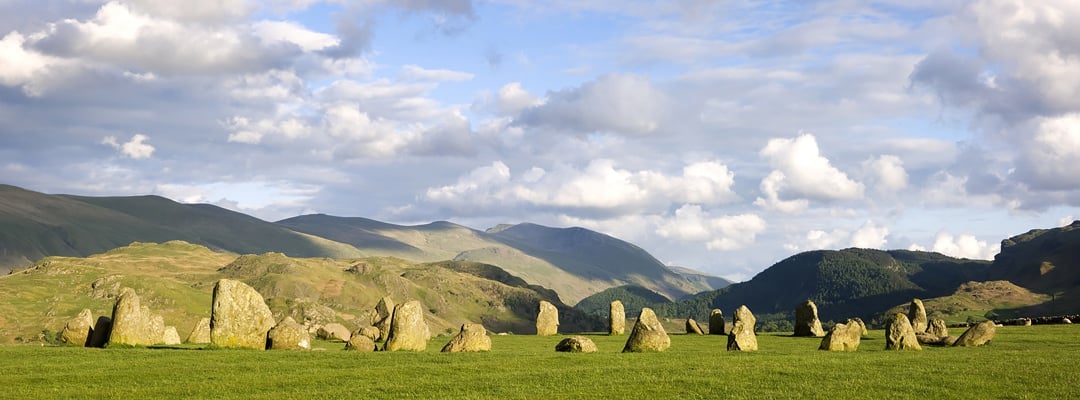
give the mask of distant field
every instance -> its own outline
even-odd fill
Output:
[[[765,334],[758,337],[761,351],[750,353],[725,352],[726,337],[672,335],[672,347],[668,352],[649,354],[619,354],[626,337],[591,336],[601,351],[594,354],[561,354],[552,350],[561,337],[494,336],[492,352],[476,354],[444,354],[437,352],[449,338],[434,338],[425,353],[346,353],[340,343],[317,342],[325,351],[296,352],[178,349],[97,349],[25,346],[0,346],[0,398],[24,399],[33,398],[282,398],[427,398],[570,399],[664,398],[695,399],[752,398],[909,398],[913,399],[982,398],[1048,399],[1075,398],[1080,364],[1080,325],[1001,327],[994,341],[982,348],[927,348],[920,352],[885,352],[883,331],[872,331],[856,353],[832,353],[816,351],[820,339]]]

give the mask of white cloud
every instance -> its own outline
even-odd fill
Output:
[[[875,221],[867,221],[854,230],[842,228],[833,229],[828,231],[824,230],[811,230],[801,237],[793,238],[782,247],[790,251],[801,251],[831,249],[837,249],[841,247],[851,247],[881,249],[885,247],[889,233],[889,228]]]
[[[895,193],[908,187],[908,175],[903,162],[899,157],[892,155],[882,155],[878,157],[869,159],[863,162],[863,168],[866,174],[871,177],[879,193]]]
[[[758,187],[765,196],[765,198],[759,197],[754,201],[754,205],[770,210],[777,211],[788,214],[795,214],[800,213],[809,207],[809,201],[806,199],[800,199],[784,200],[780,198],[780,191],[783,186],[786,177],[784,173],[780,171],[773,171],[763,179]]]
[[[143,159],[150,158],[155,150],[154,147],[143,142],[149,140],[149,137],[143,134],[135,134],[129,141],[122,144],[118,142],[117,138],[113,136],[106,136],[100,143],[108,145],[120,151],[122,155],[135,159]]]
[[[297,23],[289,21],[260,21],[252,24],[252,29],[257,36],[267,43],[280,42],[292,43],[298,46],[303,50],[307,52],[311,52],[321,50],[338,45],[340,41],[337,37],[325,33],[312,31]]]
[[[708,249],[713,250],[729,251],[744,248],[754,243],[756,236],[765,230],[767,225],[764,219],[754,214],[745,214],[714,217],[699,205],[693,204],[685,204],[675,211],[674,217],[658,224],[656,232],[659,236],[679,240],[705,242]]]
[[[642,135],[654,133],[659,127],[665,111],[667,96],[653,85],[647,77],[629,74],[609,74],[586,83],[579,87],[549,93],[543,104],[524,110],[517,122],[530,126],[550,127],[582,135],[595,132],[616,133]]]
[[[1000,245],[990,245],[986,241],[978,240],[974,235],[968,234],[962,234],[955,236],[948,232],[944,231],[937,234],[931,250],[952,257],[974,259],[982,259],[991,260],[1000,250]]]
[[[887,238],[889,231],[887,227],[876,223],[872,221],[868,221],[851,235],[851,247],[881,249],[887,242]]]
[[[189,0],[180,2],[169,0],[124,0],[116,2],[128,5],[134,10],[150,15],[188,22],[201,23],[221,23],[248,15],[253,9],[253,3],[248,0]]]
[[[1073,215],[1068,215],[1058,220],[1058,226],[1061,227],[1070,225],[1077,220],[1076,219]]]
[[[406,65],[402,67],[402,74],[403,78],[409,80],[432,81],[465,81],[473,79],[475,75],[470,73],[445,69],[427,69],[414,65]]]
[[[797,196],[818,200],[849,200],[862,198],[864,189],[863,185],[850,179],[847,175],[831,165],[830,161],[821,154],[815,137],[810,134],[802,134],[794,139],[778,138],[770,139],[765,147],[761,150],[760,155],[768,160],[771,166],[783,175],[771,175],[765,179],[770,179],[777,193],[787,191]]]
[[[498,92],[497,99],[497,111],[501,115],[513,116],[528,108],[539,104],[540,100],[523,89],[519,82],[512,82],[501,87]]]
[[[1054,190],[1069,189],[1080,189],[1080,176],[1077,172],[1077,167],[1080,163],[1080,112],[1057,117],[1049,118],[1042,118],[1038,121],[1036,130],[1023,154],[1022,165],[1023,170],[1029,178],[1025,180],[1037,188]]]
[[[27,95],[36,96],[42,94],[44,82],[50,69],[55,67],[61,61],[25,47],[26,38],[18,32],[10,32],[0,40],[0,84],[15,87],[21,87]]]

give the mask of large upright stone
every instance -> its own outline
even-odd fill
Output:
[[[856,351],[861,341],[862,333],[862,329],[858,322],[850,319],[846,321],[847,322],[835,324],[823,338],[818,350],[839,351]]]
[[[974,325],[965,331],[955,342],[952,346],[965,347],[981,346],[992,340],[996,333],[996,327],[993,321],[989,320]]]
[[[748,307],[742,305],[733,312],[733,322],[731,330],[728,335],[728,340],[727,349],[730,351],[756,351],[758,348],[755,332],[756,319]]]
[[[558,310],[554,305],[547,301],[541,300],[539,303],[536,324],[537,336],[548,336],[557,334],[559,325]]]
[[[812,301],[808,299],[796,307],[795,312],[794,336],[805,337],[819,337],[825,335],[818,317],[818,310],[816,304]]]
[[[387,296],[380,299],[375,308],[377,315],[377,321],[373,325],[380,329],[380,338],[386,338],[389,336],[390,326],[393,319],[393,315],[395,308],[395,302],[389,297]]]
[[[221,279],[216,284],[213,291],[213,296],[210,327],[211,327],[211,343],[216,346],[223,347],[230,347],[249,348],[262,350],[266,348],[267,333],[275,324],[273,316],[263,297],[253,288],[239,281],[226,279]]]
[[[927,331],[928,327],[928,322],[925,307],[920,299],[913,299],[910,304],[907,316],[915,333],[922,333]]]
[[[886,337],[886,350],[922,350],[911,324],[906,315],[899,313],[895,313],[887,322],[885,333]]]
[[[609,322],[609,335],[620,335],[625,334],[625,327],[626,319],[624,306],[620,300],[615,300],[610,303]]]
[[[848,320],[857,324],[860,328],[861,336],[865,337],[866,336],[868,335],[868,330],[865,323],[864,322],[861,318],[855,317]]]
[[[164,320],[159,316],[152,314],[148,308],[140,304],[140,298],[132,288],[123,288],[113,309],[111,329],[108,342],[112,344],[144,346],[162,343],[164,332]]]
[[[412,300],[395,307],[388,337],[384,345],[384,351],[425,351],[427,346],[427,337],[430,331],[423,317],[423,309],[420,301]]]
[[[926,332],[934,336],[941,337],[945,337],[949,336],[948,328],[944,320],[940,319],[932,319]]]
[[[648,308],[643,308],[624,347],[623,352],[661,352],[670,347],[670,339],[652,309]]]
[[[310,332],[298,323],[291,317],[286,317],[267,332],[266,350],[307,350],[311,349]]]
[[[89,346],[91,338],[93,334],[94,321],[92,317],[92,312],[88,309],[83,309],[78,315],[67,322],[60,334],[60,342],[66,344],[78,346]]]
[[[472,352],[489,351],[491,348],[491,341],[487,334],[486,330],[481,324],[467,323],[463,324],[459,333],[454,337],[442,348],[441,352]]]
[[[197,344],[207,344],[211,342],[210,327],[210,318],[203,317],[196,323],[186,339],[186,343]]]
[[[685,325],[686,333],[689,334],[700,335],[704,335],[704,333],[697,321],[692,318],[687,318]]]
[[[555,352],[588,353],[597,352],[598,348],[592,340],[584,336],[571,336],[560,341],[555,347]]]
[[[710,313],[708,330],[710,335],[722,335],[726,334],[725,329],[725,322],[721,309],[712,309]]]

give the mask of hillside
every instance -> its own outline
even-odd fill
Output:
[[[929,318],[940,318],[951,324],[963,323],[972,320],[980,321],[988,318],[999,319],[1037,315],[1056,315],[1048,308],[1043,309],[1034,314],[1029,313],[1036,307],[1051,301],[1051,296],[1035,293],[1006,281],[988,281],[984,282],[966,282],[949,295],[926,299],[922,299]],[[887,310],[886,314],[898,312],[908,313],[908,304],[904,303]]]
[[[628,318],[636,318],[643,307],[653,307],[658,304],[670,303],[671,301],[662,295],[634,284],[610,288],[583,299],[573,307],[585,313],[606,317],[610,314],[610,305],[615,299],[623,303],[625,313]]]
[[[206,246],[213,249],[237,253],[258,253],[276,251],[299,257],[359,257],[362,253],[348,245],[301,233],[239,213],[206,204],[195,205],[181,204],[158,196],[118,197],[88,197],[44,194],[0,184],[0,271],[28,265],[47,256],[67,256],[82,257],[103,252],[134,242],[163,242],[171,240],[181,240]]]
[[[318,324],[338,321],[355,329],[380,298],[387,295],[399,302],[414,299],[420,300],[426,309],[425,317],[435,334],[452,332],[465,322],[480,322],[495,332],[533,333],[536,307],[540,300],[548,300],[560,308],[563,329],[571,331],[595,331],[602,327],[598,318],[587,316],[562,303],[552,291],[532,286],[496,267],[473,263],[448,262],[433,264],[417,264],[396,258],[380,257],[335,260],[324,258],[292,258],[279,253],[240,256],[212,251],[205,247],[177,241],[160,244],[137,243],[85,258],[49,257],[18,273],[0,277],[0,297],[7,300],[0,304],[0,343],[37,337],[43,328],[55,332],[83,308],[90,308],[95,316],[108,314],[121,287],[132,287],[141,295],[144,304],[160,314],[185,337],[199,318],[209,316],[213,283],[223,277],[242,280],[257,289],[264,297],[278,320],[288,314],[302,323]]]
[[[346,218],[319,214],[295,217],[276,222],[283,227],[349,244],[367,254],[393,256],[428,262],[443,260],[470,261],[497,265],[528,282],[556,290],[565,301],[572,303],[608,288],[629,284],[639,285],[673,298],[678,298],[712,288],[707,277],[680,274],[673,271],[639,247],[607,235],[581,228],[552,228],[534,224],[503,225],[484,232],[444,221],[414,226],[394,225],[363,218]]]
[[[1046,293],[1063,291],[1080,286],[1080,221],[1076,221],[1067,226],[1050,229],[1036,229],[1001,241],[1001,251],[995,258],[990,274],[993,279],[1007,280],[1025,288]]]
[[[672,318],[689,316],[704,319],[711,308],[719,308],[726,313],[745,303],[756,315],[775,314],[777,318],[788,318],[797,304],[806,299],[814,300],[818,305],[820,318],[827,320],[858,316],[868,321],[890,307],[909,301],[912,297],[929,298],[950,294],[964,282],[983,280],[989,266],[988,262],[952,258],[936,253],[899,250],[887,251],[854,248],[842,250],[824,250],[801,253],[783,260],[763,271],[749,281],[735,284],[719,290],[703,293],[675,303],[657,306],[657,312]]]

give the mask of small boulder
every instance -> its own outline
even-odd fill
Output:
[[[467,323],[462,325],[459,333],[453,338],[442,348],[441,352],[470,352],[489,351],[491,348],[491,341],[487,334],[486,328],[479,324]]]
[[[311,345],[310,334],[303,326],[298,323],[291,317],[286,317],[267,332],[266,350],[311,350]]]
[[[725,329],[725,321],[723,317],[722,311],[719,309],[712,309],[710,313],[708,329],[710,335],[722,335],[726,334]]]
[[[886,327],[886,350],[922,350],[914,331],[906,315],[899,313],[895,313],[889,320]]]
[[[94,325],[94,321],[92,317],[92,312],[88,309],[83,309],[78,315],[67,322],[60,334],[60,343],[78,346],[90,346],[90,339],[93,335]]]
[[[730,351],[756,351],[758,348],[755,332],[756,319],[750,310],[744,305],[742,305],[733,312],[734,319],[730,333],[728,335],[728,340],[727,349]]]
[[[944,320],[940,319],[931,320],[928,328],[926,333],[939,337],[945,337],[949,336],[948,328]]]
[[[362,335],[354,335],[346,342],[345,349],[347,351],[370,352],[377,350],[375,343],[368,336]]]
[[[221,279],[216,284],[213,291],[213,295],[211,315],[211,343],[216,346],[223,347],[249,348],[262,350],[266,348],[267,333],[275,324],[273,316],[263,297],[255,289],[240,281],[227,279]]]
[[[186,339],[186,343],[197,344],[207,344],[211,342],[210,327],[210,318],[203,317],[196,323]]]
[[[818,337],[826,335],[818,317],[818,310],[816,304],[809,299],[795,307],[795,314],[794,336],[805,337]]]
[[[182,343],[181,339],[175,327],[176,326],[166,326],[163,333],[162,343],[166,345],[178,345]]]
[[[350,330],[340,323],[329,323],[318,328],[316,334],[319,339],[331,341],[338,341],[347,342],[351,335]]]
[[[380,329],[374,326],[363,326],[351,334],[351,336],[361,335],[369,337],[373,342],[375,342],[381,339],[381,333]]]
[[[378,320],[373,324],[380,329],[380,338],[386,338],[389,336],[390,327],[393,317],[393,313],[395,309],[395,302],[389,297],[387,296],[380,299],[375,308]]]
[[[624,306],[620,300],[615,300],[610,303],[609,311],[609,335],[621,335],[625,334],[625,329],[626,319]]]
[[[823,338],[818,350],[839,351],[856,351],[861,341],[862,334],[861,327],[856,321],[850,319],[845,322],[836,324],[830,330]]]
[[[915,333],[919,333],[926,332],[928,328],[928,321],[925,308],[921,300],[919,299],[913,299],[910,304],[907,317],[911,324],[912,328]]]
[[[559,325],[558,310],[554,305],[547,301],[541,300],[539,303],[536,324],[537,336],[548,336],[557,334]]]
[[[652,309],[648,308],[642,308],[641,312],[624,347],[623,352],[661,352],[670,347],[670,339]]]
[[[430,330],[424,320],[422,304],[418,301],[414,300],[396,306],[393,312],[393,318],[391,322],[389,334],[383,348],[386,351],[425,351]]]
[[[562,339],[555,347],[555,352],[589,353],[597,352],[598,350],[594,342],[586,336],[573,336]]]
[[[967,330],[955,341],[954,346],[963,347],[968,347],[981,346],[992,340],[996,333],[996,328],[994,322],[989,320],[973,325]]]
[[[704,335],[704,333],[697,321],[691,318],[687,318],[685,325],[686,333],[689,334]]]

